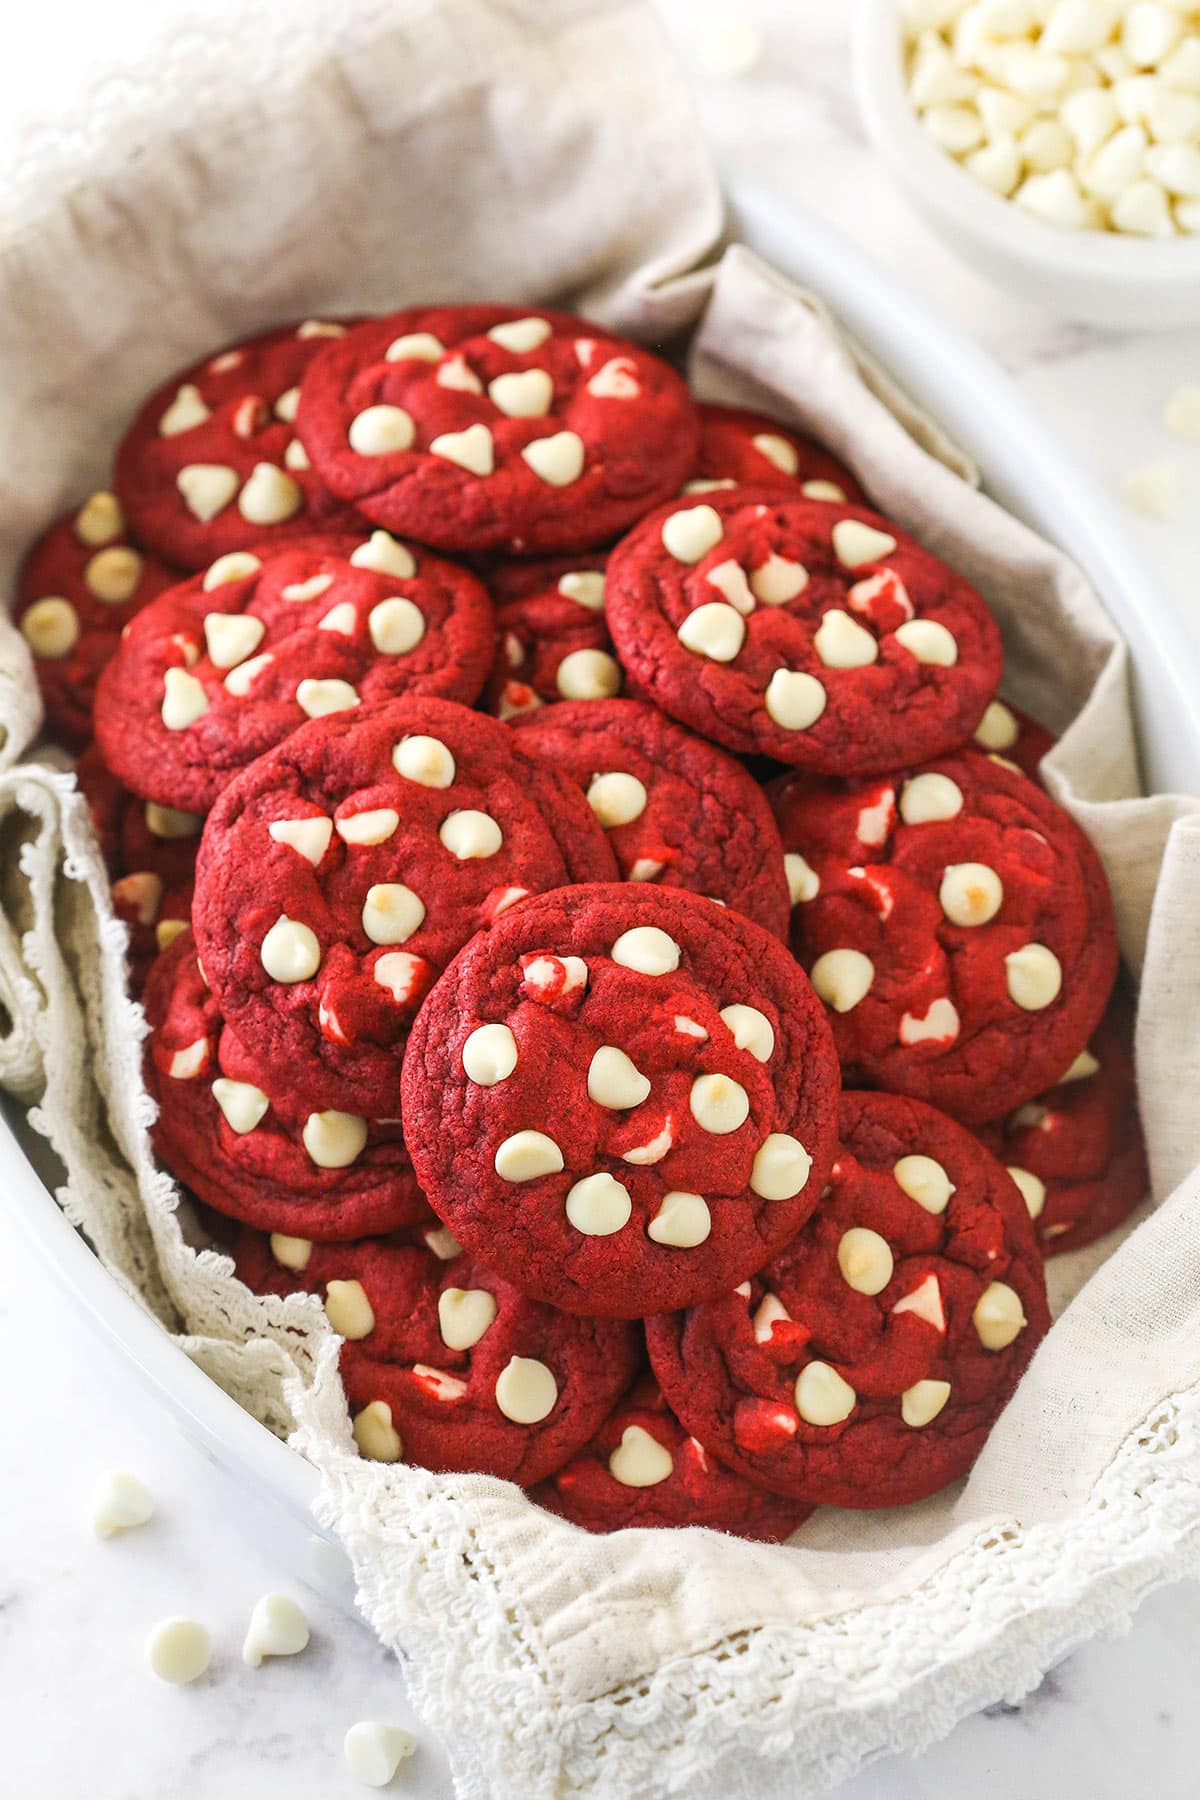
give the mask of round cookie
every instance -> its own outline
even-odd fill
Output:
[[[678,488],[693,467],[699,429],[695,409],[682,378],[663,360],[571,314],[493,306],[414,308],[360,326],[316,359],[302,386],[297,428],[313,462],[331,489],[379,524],[448,549],[505,548],[516,555],[602,544]]]
[[[810,1514],[811,1508],[753,1485],[709,1455],[695,1438],[689,1436],[664,1401],[655,1381],[648,1378],[618,1404],[586,1447],[531,1495],[539,1504],[590,1531],[603,1533],[627,1527],[710,1527],[756,1541],[779,1542],[789,1537]]]
[[[262,1068],[223,1020],[198,964],[191,931],[184,930],[151,967],[143,1000],[150,1029],[144,1061],[146,1086],[159,1105],[152,1140],[162,1162],[207,1205],[224,1216],[267,1230],[309,1240],[348,1239],[425,1221],[430,1213],[414,1177],[397,1118],[375,1122],[356,1114],[308,1107],[290,1083]]]
[[[296,1087],[316,1106],[388,1118],[398,1111],[400,1049],[423,993],[466,940],[527,894],[579,881],[612,880],[616,867],[604,834],[572,781],[524,752],[508,727],[451,702],[412,697],[314,719],[242,772],[223,792],[206,825],[197,870],[196,935],[206,974],[228,1020],[263,1068],[287,1067]]]
[[[820,443],[798,429],[748,409],[701,402],[698,408],[700,419],[700,440],[693,478],[685,484],[684,493],[703,493],[734,486],[780,487],[795,495],[797,488],[804,498],[833,502],[866,504],[866,495],[849,469]]]
[[[136,992],[153,958],[185,928],[190,917],[195,859],[204,818],[143,801],[127,791],[105,766],[95,743],[82,753],[75,770],[78,788],[87,802],[110,878],[114,912],[129,930],[129,958]]]
[[[1032,779],[1040,781],[1040,766],[1042,758],[1059,740],[1029,715],[1007,702],[997,699],[990,702],[972,737],[974,746],[1018,769]]]
[[[623,673],[615,657],[604,617],[604,557],[547,559],[504,565],[487,572],[486,581],[495,604],[495,658],[481,701],[485,710],[507,721],[557,702],[609,699],[620,691]]]
[[[213,354],[177,372],[145,401],[119,447],[114,474],[116,490],[139,539],[181,569],[202,570],[230,552],[324,531],[355,530],[354,510],[332,499],[293,431],[302,377],[316,354],[348,328],[345,322],[307,320],[277,327]]]
[[[49,728],[73,744],[91,737],[93,700],[101,672],[118,647],[124,626],[149,600],[179,579],[176,572],[134,545],[122,509],[114,494],[99,490],[77,508],[56,520],[28,551],[17,578],[12,617],[31,650]]]
[[[1004,1123],[979,1128],[980,1137],[1007,1167],[1022,1192],[1045,1256],[1076,1250],[1114,1229],[1139,1205],[1149,1191],[1149,1177],[1139,1117],[1132,1051],[1132,1007],[1120,991],[1087,1046],[1055,1086],[1015,1110]]]
[[[967,750],[884,778],[844,782],[787,774],[769,790],[782,838],[794,897],[792,944],[827,1006],[846,1079],[924,1098],[968,1122],[985,1122],[1033,1097],[1072,1062],[1100,1020],[1116,975],[1117,951],[1111,903],[1100,861],[1079,828],[1036,784],[976,751]]]
[[[998,629],[981,597],[964,579],[894,525],[862,507],[791,498],[770,487],[712,492],[690,504],[671,503],[646,517],[611,553],[607,575],[607,620],[622,663],[641,691],[676,719],[742,755],[768,755],[783,763],[843,775],[884,770],[951,750],[973,731],[1000,681],[1002,653]]]
[[[672,1409],[708,1450],[749,1480],[807,1502],[867,1509],[907,1504],[926,1497],[967,1472],[1049,1325],[1042,1262],[1021,1196],[1003,1169],[965,1129],[925,1104],[890,1094],[849,1092],[841,1098],[841,1143],[827,1194],[809,1223],[760,1274],[706,1306],[648,1321],[647,1334],[653,1368]]]
[[[255,1292],[320,1292],[331,1324],[345,1338],[339,1364],[361,1452],[369,1458],[406,1461],[437,1471],[476,1471],[532,1485],[550,1475],[589,1439],[633,1376],[642,1347],[636,1328],[617,1320],[582,1320],[541,1305],[465,1254],[445,1262],[425,1248],[390,1238],[370,1238],[354,1244],[313,1245],[308,1255],[243,1234],[236,1251],[237,1272]],[[289,1262],[281,1265],[272,1248],[283,1248]]]
[[[561,706],[519,724],[519,741],[577,781],[607,834],[624,880],[688,889],[733,907],[779,937],[787,937],[790,903],[781,844],[767,799],[751,775],[724,752],[681,728],[644,701],[612,700]]]
[[[751,921],[688,893],[623,884],[564,890],[530,899],[468,943],[420,1008],[403,1071],[403,1111],[417,1174],[432,1206],[459,1240],[538,1298],[576,1313],[637,1316],[725,1291],[784,1244],[816,1205],[833,1151],[838,1073],[822,1010],[786,948]]]
[[[134,790],[171,807],[205,812],[237,772],[308,720],[409,693],[469,702],[478,695],[492,656],[492,609],[482,584],[460,567],[376,531],[365,538],[319,537],[231,555],[172,589],[140,614],[105,673],[96,707],[96,734],[110,767]]]

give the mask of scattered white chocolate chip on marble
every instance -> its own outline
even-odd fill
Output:
[[[154,1516],[155,1504],[149,1490],[139,1477],[127,1471],[113,1471],[104,1476],[94,1495],[92,1511],[92,1527],[97,1537],[108,1538],[144,1525]]]
[[[212,1653],[211,1638],[206,1628],[197,1621],[181,1617],[174,1617],[163,1621],[153,1629],[147,1642],[147,1657],[152,1672],[161,1679],[175,1685],[190,1683],[204,1674],[210,1665]]]
[[[529,1425],[540,1423],[554,1409],[558,1396],[557,1383],[550,1369],[539,1360],[513,1356],[498,1377],[495,1386],[495,1398],[499,1410],[514,1423]]]
[[[349,1727],[343,1742],[343,1755],[351,1773],[361,1784],[376,1788],[383,1788],[391,1783],[401,1762],[413,1754],[416,1742],[406,1729],[374,1721],[360,1721]]]
[[[299,1604],[290,1596],[279,1594],[266,1594],[259,1599],[252,1611],[242,1649],[243,1662],[252,1667],[259,1667],[266,1658],[292,1656],[300,1653],[309,1645],[310,1633],[307,1618]]]

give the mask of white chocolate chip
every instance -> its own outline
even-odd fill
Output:
[[[451,390],[481,394],[483,390],[482,383],[461,354],[456,354],[446,358],[437,371],[434,379],[438,385]]]
[[[901,793],[899,807],[901,818],[905,824],[912,825],[934,821],[944,821],[954,818],[961,812],[964,802],[962,791],[952,779],[940,773],[930,772],[918,775],[905,783]]]
[[[974,178],[1005,198],[1011,196],[1020,181],[1022,169],[1021,151],[1015,139],[1006,136],[996,138],[971,151],[963,160],[963,166]]]
[[[494,446],[491,432],[486,426],[476,423],[458,432],[444,433],[433,439],[429,446],[429,454],[451,463],[479,477],[491,476],[494,468]]]
[[[551,1370],[541,1361],[513,1355],[495,1383],[495,1400],[501,1413],[515,1423],[529,1425],[540,1423],[554,1409],[558,1396],[557,1384]]]
[[[1019,733],[1019,727],[1016,719],[1009,707],[999,700],[990,702],[973,735],[976,742],[986,751],[999,752],[1009,749],[1016,743]]]
[[[939,901],[944,914],[951,923],[961,927],[974,927],[987,923],[995,917],[1003,903],[1004,891],[1000,878],[992,868],[982,863],[970,862],[947,865],[939,889]]]
[[[396,405],[378,404],[367,408],[355,416],[348,429],[348,443],[355,454],[373,457],[393,454],[409,450],[413,444],[415,432],[413,420],[408,412]]]
[[[808,1181],[812,1159],[797,1139],[785,1133],[772,1133],[767,1136],[754,1159],[749,1185],[752,1191],[764,1200],[777,1201],[792,1199],[802,1191]]]
[[[272,652],[264,652],[259,655],[237,666],[225,677],[223,685],[226,691],[237,698],[246,697],[258,675],[275,661]]]
[[[348,1729],[343,1742],[343,1755],[351,1773],[361,1784],[382,1789],[391,1783],[401,1762],[412,1755],[415,1745],[412,1735],[402,1728],[375,1721],[359,1721]]]
[[[172,1054],[168,1070],[169,1076],[173,1079],[195,1079],[208,1063],[209,1049],[207,1039],[202,1037]]]
[[[835,554],[844,567],[856,568],[889,555],[897,548],[897,540],[891,535],[855,519],[846,518],[837,521],[832,528],[832,543]]]
[[[189,1684],[205,1673],[211,1661],[212,1647],[210,1635],[203,1625],[191,1619],[176,1617],[163,1621],[153,1629],[147,1643],[147,1655],[151,1671],[161,1679],[172,1684]]]
[[[161,878],[152,871],[136,871],[115,881],[112,885],[112,895],[114,902],[134,911],[139,922],[144,926],[152,923],[162,902],[163,886]]]
[[[308,1621],[299,1604],[289,1596],[280,1594],[266,1594],[256,1603],[251,1615],[242,1651],[243,1662],[252,1667],[259,1667],[266,1657],[291,1656],[301,1653],[310,1641]]]
[[[494,818],[484,812],[472,809],[464,809],[449,813],[439,829],[439,839],[444,848],[459,860],[476,860],[489,858],[498,853],[504,842],[502,830]]]
[[[340,338],[346,335],[347,327],[339,323],[316,319],[306,319],[297,328],[297,337],[302,340],[317,338]]]
[[[586,391],[595,397],[625,399],[636,397],[641,391],[641,385],[637,378],[637,366],[630,357],[615,357],[606,362],[587,382]]]
[[[898,1029],[898,1041],[907,1047],[929,1041],[948,1043],[956,1040],[960,1030],[960,1019],[957,1009],[947,996],[933,999],[922,1016],[907,1011],[902,1015]]]
[[[808,729],[820,718],[825,709],[827,697],[825,688],[817,678],[806,672],[781,669],[773,674],[765,692],[764,705],[769,717],[782,729],[791,731]]]
[[[106,604],[122,604],[133,595],[142,574],[143,560],[140,554],[130,546],[113,546],[96,552],[87,562],[84,572],[84,581],[90,592]]]
[[[818,479],[806,481],[801,484],[801,492],[806,498],[834,503],[844,503],[848,497],[840,485],[827,480]]]
[[[187,671],[177,667],[167,668],[164,678],[164,695],[161,705],[161,717],[166,728],[173,731],[186,729],[206,714],[209,709],[209,699],[201,682]]]
[[[749,615],[755,608],[755,598],[748,584],[745,571],[735,559],[729,559],[707,570],[706,579],[708,584],[716,588],[726,602],[744,616]]]
[[[622,1154],[621,1160],[634,1166],[651,1166],[661,1161],[671,1148],[675,1140],[674,1123],[671,1115],[667,1115],[663,1125],[653,1137],[643,1144],[633,1147]]]
[[[467,1351],[480,1341],[495,1319],[498,1308],[494,1296],[486,1290],[449,1287],[440,1294],[438,1304],[440,1334],[445,1344],[455,1351]]]
[[[565,699],[585,700],[609,698],[618,693],[621,683],[621,669],[615,658],[602,650],[585,648],[568,653],[561,661],[556,672],[556,688]]]
[[[279,395],[274,404],[273,411],[276,418],[286,423],[293,423],[297,415],[300,397],[300,386],[293,386]]]
[[[77,612],[70,602],[60,596],[48,596],[37,600],[26,610],[20,621],[20,631],[36,657],[48,660],[56,660],[67,656],[79,640],[80,626]]]
[[[1200,385],[1185,384],[1176,389],[1165,405],[1163,415],[1164,426],[1171,435],[1185,442],[1200,443]]]
[[[821,1361],[812,1361],[803,1368],[795,1384],[795,1399],[796,1409],[801,1419],[813,1426],[830,1426],[840,1423],[849,1416],[857,1401],[855,1390],[829,1365]]]
[[[266,526],[281,523],[295,516],[305,503],[303,490],[290,474],[271,463],[260,462],[255,465],[249,478],[242,488],[238,500],[238,509],[243,518],[253,524]]]
[[[894,637],[921,664],[950,667],[958,661],[958,648],[956,640],[946,627],[935,621],[926,619],[914,619],[897,626]]]
[[[428,982],[430,967],[423,957],[400,951],[390,951],[376,960],[371,971],[373,981],[385,989],[397,1004],[407,1004],[420,994]]]
[[[658,859],[638,857],[627,872],[626,879],[632,882],[647,882],[654,881],[662,872],[666,864]]]
[[[171,402],[158,421],[158,435],[162,437],[175,436],[204,422],[210,417],[210,410],[197,387],[193,384],[188,383],[180,386]]]
[[[264,969],[272,980],[289,984],[312,978],[321,964],[321,949],[318,939],[309,926],[283,914],[265,934],[260,954]]]
[[[255,1130],[269,1108],[269,1097],[256,1085],[221,1076],[212,1082],[211,1089],[214,1098],[229,1127],[240,1136]]]
[[[417,360],[436,363],[445,353],[445,346],[432,334],[425,331],[401,335],[393,340],[385,352],[385,361]]]
[[[359,706],[359,697],[356,690],[349,682],[336,678],[325,679],[307,678],[298,683],[295,697],[298,704],[309,718],[318,718]]]
[[[760,1064],[769,1062],[775,1048],[775,1033],[770,1021],[759,1009],[746,1004],[736,1003],[721,1009],[720,1017],[732,1034],[737,1048],[748,1051]]]
[[[327,1282],[324,1309],[331,1328],[348,1341],[360,1341],[374,1332],[376,1321],[375,1314],[365,1290],[359,1281],[334,1279]]]
[[[1019,1296],[1009,1285],[997,1281],[990,1284],[981,1295],[972,1313],[972,1320],[979,1339],[985,1350],[1001,1351],[1014,1341],[1027,1322]]]
[[[698,1076],[692,1083],[689,1099],[690,1112],[703,1131],[716,1135],[727,1135],[739,1129],[749,1116],[749,1098],[741,1084],[719,1071]]]
[[[353,1437],[362,1456],[367,1459],[388,1463],[398,1462],[403,1456],[402,1441],[393,1426],[391,1407],[384,1401],[376,1400],[370,1402],[355,1415],[352,1426]]]
[[[488,395],[500,411],[510,417],[542,417],[549,412],[553,398],[553,382],[549,373],[539,368],[503,374],[488,383]]]
[[[902,1191],[930,1214],[938,1215],[944,1212],[956,1189],[943,1166],[933,1158],[919,1154],[909,1154],[899,1159],[893,1166],[893,1176]]]
[[[752,1320],[752,1327],[754,1338],[757,1343],[770,1343],[775,1323],[790,1321],[790,1315],[778,1295],[768,1292],[764,1296],[754,1314]]]
[[[424,1241],[431,1252],[440,1260],[449,1261],[461,1254],[461,1247],[446,1226],[423,1233]]]
[[[1039,1011],[1052,1004],[1058,997],[1062,984],[1062,971],[1060,961],[1049,948],[1038,943],[1030,943],[1004,957],[1008,992],[1015,1005],[1026,1011]]]
[[[644,812],[648,798],[645,786],[636,776],[619,771],[594,774],[587,792],[587,799],[593,813],[602,827],[609,829],[633,822]]]
[[[847,947],[826,952],[816,960],[810,972],[811,983],[820,998],[840,1014],[848,1013],[861,1001],[871,988],[875,972],[873,962],[862,952]]]
[[[615,1046],[603,1045],[596,1050],[590,1061],[587,1079],[587,1093],[594,1103],[611,1110],[626,1110],[640,1105],[651,1093],[651,1083],[637,1068],[627,1054]]]
[[[114,1471],[104,1477],[94,1496],[92,1514],[92,1527],[97,1537],[108,1538],[147,1523],[154,1516],[155,1508],[153,1498],[145,1484],[135,1475],[126,1471]]]
[[[799,852],[786,852],[784,859],[785,874],[788,884],[790,899],[793,906],[810,901],[816,897],[820,890],[820,878]]]
[[[749,585],[753,596],[764,604],[773,606],[782,605],[796,597],[808,586],[809,573],[802,564],[772,552],[766,561],[752,571],[749,578]]]
[[[1164,238],[1174,235],[1174,226],[1166,193],[1158,181],[1146,176],[1130,185],[1112,204],[1110,216],[1113,226],[1121,232],[1152,238]],[[1200,153],[1197,153],[1195,168],[1196,180],[1200,185]],[[1153,152],[1147,152],[1147,162],[1153,157]]]
[[[1177,517],[1179,509],[1179,471],[1176,464],[1169,462],[1156,462],[1127,471],[1120,479],[1120,491],[1127,504],[1134,510],[1146,517],[1162,522],[1170,522]]]
[[[455,781],[456,769],[454,757],[444,743],[434,737],[418,734],[404,739],[392,749],[392,763],[398,774],[418,785],[438,789],[448,788]]]
[[[488,330],[487,335],[492,341],[517,354],[528,353],[537,348],[550,337],[552,328],[547,320],[534,316],[527,316],[520,319],[499,324]]]
[[[923,1379],[906,1389],[901,1396],[901,1416],[905,1424],[913,1428],[920,1428],[928,1424],[940,1414],[949,1399],[951,1391],[951,1383],[938,1379]]]
[[[498,1022],[479,1026],[472,1031],[464,1043],[461,1055],[462,1065],[469,1079],[480,1086],[491,1087],[506,1079],[517,1068],[518,1052],[515,1038],[510,1028]]]
[[[264,621],[252,615],[214,612],[206,615],[203,624],[208,656],[215,667],[226,670],[242,662],[256,650],[265,633]]]
[[[124,512],[115,494],[104,489],[92,494],[83,504],[75,515],[73,529],[76,536],[85,545],[96,547],[110,542],[121,535],[127,527]]]
[[[678,641],[690,650],[716,662],[726,663],[735,659],[744,644],[746,630],[743,618],[736,608],[725,602],[705,602],[686,616],[677,630]]]
[[[188,921],[183,919],[163,919],[157,921],[155,925],[155,939],[157,948],[160,952],[166,950],[179,934],[188,928]]]
[[[752,440],[754,447],[781,472],[790,476],[795,476],[799,468],[799,455],[793,444],[782,436],[772,433],[761,433],[754,436]]]
[[[519,1131],[505,1139],[495,1152],[494,1169],[504,1181],[525,1182],[561,1172],[564,1166],[561,1150],[551,1138],[539,1131],[527,1129]]]
[[[335,605],[319,620],[317,629],[335,631],[341,635],[353,636],[357,630],[358,614],[354,602],[344,601]]]
[[[404,943],[416,932],[424,921],[426,909],[423,902],[411,888],[399,883],[374,884],[368,889],[361,916],[363,930],[374,944],[391,945]]]
[[[840,670],[864,667],[875,662],[878,656],[878,643],[874,636],[842,609],[830,609],[823,614],[821,623],[814,635],[813,645],[823,665]]]
[[[336,830],[343,841],[354,846],[373,846],[385,841],[394,834],[399,824],[399,814],[393,808],[375,808],[339,818],[335,822]]]
[[[603,611],[605,598],[605,577],[603,572],[594,570],[568,572],[559,578],[557,585],[558,592],[590,611]]]
[[[368,1133],[366,1120],[356,1115],[334,1110],[309,1113],[303,1128],[302,1139],[309,1157],[318,1167],[332,1169],[347,1167],[355,1161],[366,1146]]]
[[[1086,1047],[1073,1061],[1065,1073],[1060,1079],[1060,1084],[1065,1084],[1088,1078],[1098,1072],[1101,1066],[1100,1062]]]
[[[567,1218],[575,1229],[588,1236],[610,1236],[621,1230],[628,1223],[632,1209],[628,1190],[609,1173],[598,1172],[573,1184],[566,1197],[565,1208]]]
[[[706,1241],[711,1231],[711,1216],[707,1203],[701,1195],[685,1191],[671,1190],[664,1196],[658,1211],[647,1226],[647,1234],[654,1242],[675,1248],[693,1248]]]
[[[208,568],[203,578],[202,587],[205,592],[211,592],[216,588],[229,582],[245,579],[256,573],[261,567],[260,559],[247,551],[238,551],[228,553],[216,559]]]
[[[608,1459],[609,1470],[615,1480],[625,1487],[645,1488],[654,1486],[669,1478],[674,1468],[672,1454],[641,1426],[632,1425],[624,1429],[619,1445],[613,1450]]]
[[[326,592],[333,584],[333,575],[321,572],[305,581],[292,583],[282,588],[280,597],[289,602],[301,603],[317,598]]]
[[[414,649],[423,639],[426,629],[425,618],[415,603],[406,597],[395,596],[386,599],[373,606],[368,618],[369,632],[375,648],[385,655],[402,655]]]
[[[188,511],[202,523],[209,523],[232,500],[239,487],[239,479],[236,470],[226,465],[214,464],[190,464],[181,469],[176,476],[176,486]]]
[[[585,447],[577,433],[565,430],[544,438],[536,439],[525,446],[521,452],[522,459],[539,478],[548,485],[555,487],[567,486],[576,481],[583,472],[585,459]]]
[[[1031,1219],[1037,1219],[1043,1211],[1047,1196],[1046,1185],[1036,1174],[1020,1166],[1008,1165],[1008,1173],[1020,1191]]]
[[[942,1333],[947,1329],[939,1282],[936,1276],[930,1274],[921,1281],[918,1286],[896,1301],[891,1310],[893,1315],[912,1314],[926,1322]]]
[[[701,1041],[707,1040],[709,1034],[705,1027],[698,1022],[684,1015],[675,1014],[673,1020],[674,1029],[683,1035]]]
[[[854,1291],[870,1296],[880,1293],[890,1282],[894,1268],[893,1253],[887,1241],[878,1233],[866,1227],[852,1227],[841,1236],[837,1250],[838,1265],[845,1282]]]
[[[633,927],[622,934],[612,946],[611,957],[615,963],[648,975],[662,975],[671,973],[679,968],[681,954],[680,947],[665,931],[653,926]]]
[[[384,530],[374,530],[367,542],[357,546],[350,556],[350,564],[402,579],[411,578],[416,572],[416,562],[408,547]]]
[[[671,513],[661,527],[661,540],[668,553],[677,560],[689,564],[696,563],[723,538],[723,526],[721,517],[711,505],[701,504],[695,507]]]

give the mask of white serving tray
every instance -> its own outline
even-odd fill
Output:
[[[1112,501],[1077,469],[997,365],[935,312],[908,295],[885,271],[819,221],[786,210],[749,187],[731,195],[739,236],[778,268],[820,296],[856,338],[974,459],[993,497],[1070,554],[1086,571],[1130,645],[1134,668],[1135,702],[1146,786],[1157,791],[1200,792],[1200,649],[1164,595],[1149,580],[1113,515]],[[343,1604],[353,1601],[349,1565],[337,1542],[312,1519],[317,1476],[304,1460],[268,1432],[199,1370],[147,1314],[121,1290],[63,1216],[27,1154],[31,1141],[11,1105],[0,1121],[0,1195],[75,1303],[159,1397],[183,1432],[265,1506],[274,1544],[311,1583]]]

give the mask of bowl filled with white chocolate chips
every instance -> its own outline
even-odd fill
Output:
[[[1200,317],[1200,0],[860,0],[854,47],[855,83],[868,133],[932,228],[991,280],[1070,316],[1120,328],[1158,328],[1194,324]]]

